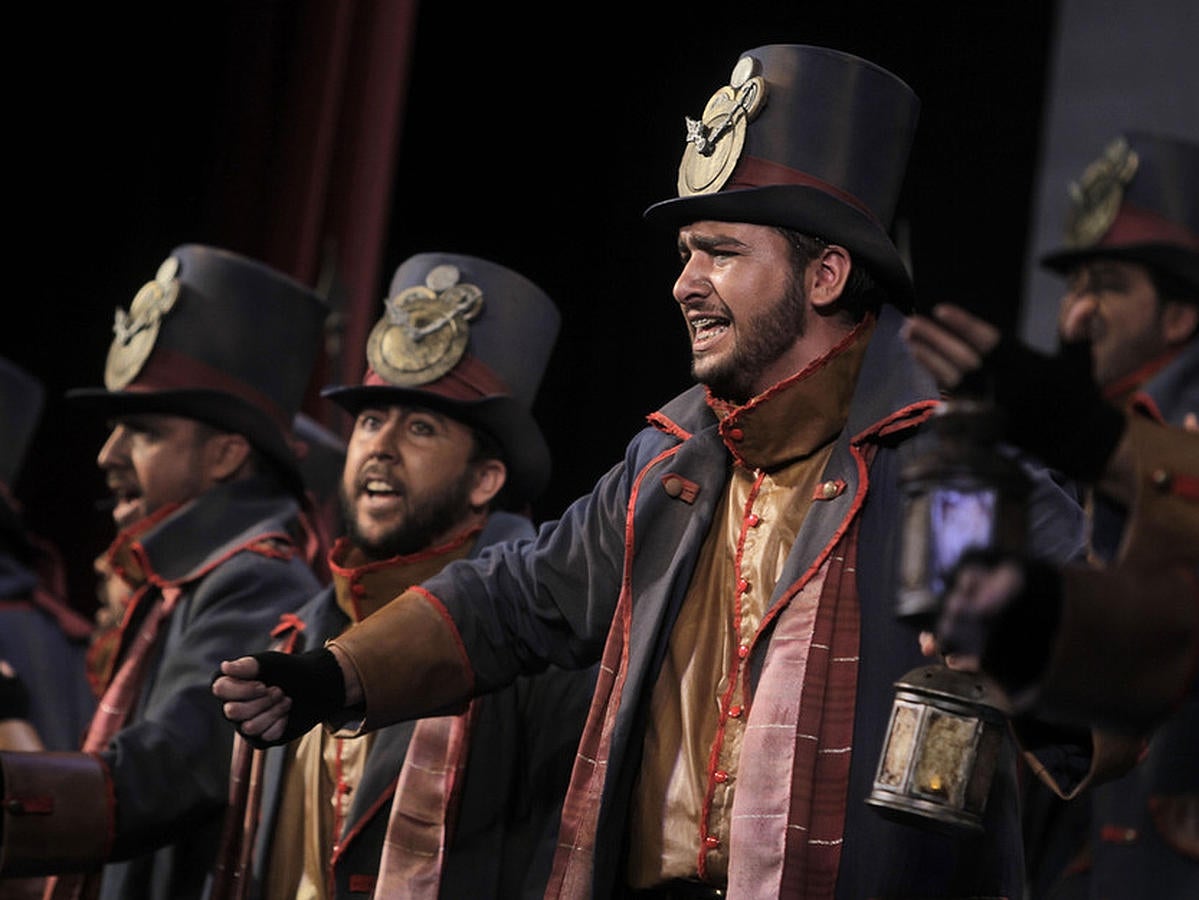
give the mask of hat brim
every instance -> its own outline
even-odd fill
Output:
[[[352,415],[372,406],[410,405],[424,407],[444,414],[490,435],[502,448],[508,470],[508,489],[515,501],[526,502],[534,500],[543,492],[549,481],[551,454],[540,428],[532,414],[513,398],[504,396],[471,401],[458,401],[414,388],[354,385],[326,387],[321,394]]]
[[[911,276],[900,254],[888,235],[874,220],[843,202],[815,188],[799,185],[768,185],[671,199],[651,205],[644,213],[646,220],[658,225],[677,228],[702,220],[739,222],[788,228],[843,246],[888,290],[890,303],[906,313],[912,310],[915,292]]]
[[[101,388],[69,389],[65,398],[78,408],[108,417],[135,414],[173,415],[196,419],[216,428],[241,434],[275,465],[287,488],[298,497],[303,497],[305,490],[296,455],[278,426],[264,413],[237,397],[223,392],[203,389],[183,389],[156,391],[111,391]]]
[[[1041,265],[1051,271],[1064,275],[1076,267],[1090,260],[1105,258],[1144,264],[1161,270],[1191,286],[1195,291],[1199,293],[1199,254],[1174,245],[1154,243],[1114,246],[1097,246],[1055,250],[1041,257]]]

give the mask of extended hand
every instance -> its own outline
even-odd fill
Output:
[[[904,335],[915,359],[927,368],[943,390],[987,395],[1004,415],[1004,439],[1068,475],[1091,483],[1098,479],[1115,450],[1126,426],[1123,414],[1104,399],[1092,375],[1090,348],[1085,342],[1063,343],[1054,357],[1040,353],[956,306],[941,304],[932,310],[935,320],[915,315],[906,325]]]
[[[1061,581],[1058,569],[1047,561],[984,550],[967,551],[950,578],[937,627],[936,644],[943,652],[957,657],[961,663],[954,668],[981,668],[1014,697],[1033,686],[1045,668],[1057,632],[1061,606]]]
[[[323,721],[335,715],[345,707],[345,687],[340,665],[329,650],[323,648],[295,655],[270,651],[223,662],[212,686],[213,693],[223,701],[223,714],[252,745],[260,747],[287,743],[304,734]]]

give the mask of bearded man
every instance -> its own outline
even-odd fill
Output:
[[[895,678],[921,662],[914,631],[895,617],[896,559],[901,530],[897,450],[939,403],[937,388],[909,356],[897,334],[914,287],[889,234],[919,106],[905,82],[869,61],[821,46],[771,45],[744,52],[697,122],[689,119],[677,196],[646,211],[675,235],[682,268],[672,292],[689,329],[695,386],[653,413],[620,462],[534,541],[505,547],[484,565],[444,570],[276,681],[295,702],[329,663],[343,677],[325,708],[300,710],[254,682],[260,659],[230,660],[214,687],[242,732],[274,740],[309,713],[331,722],[361,708],[365,729],[502,685],[532,665],[601,663],[599,681],[567,795],[549,897],[720,897],[1017,896],[1023,876],[1010,747],[986,807],[986,836],[940,835],[880,816],[866,802],[887,727]],[[1080,510],[1041,473],[1034,499],[1033,538],[1045,553],[1070,556],[1081,547]]]
[[[283,653],[315,648],[377,612],[388,601],[458,560],[479,557],[490,546],[533,536],[533,523],[521,511],[549,482],[550,452],[530,410],[557,335],[560,316],[548,295],[522,275],[493,262],[461,254],[427,253],[411,257],[395,272],[386,311],[367,341],[368,369],[361,385],[329,388],[324,393],[354,417],[340,488],[345,533],[328,556],[334,582],[273,631]],[[288,746],[267,751],[263,777],[231,811],[229,833],[236,836],[224,849],[214,898],[230,896],[231,885],[245,884],[250,897],[486,897],[540,896],[547,879],[560,806],[594,683],[594,672],[551,669],[470,703],[459,714],[398,724],[352,740],[314,728]]]

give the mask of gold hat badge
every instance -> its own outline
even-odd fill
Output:
[[[114,338],[107,357],[104,381],[107,388],[114,391],[124,389],[138,374],[153,350],[160,328],[161,319],[175,306],[179,292],[178,271],[180,262],[174,257],[168,257],[160,266],[153,281],[146,283],[135,296],[127,312],[117,307],[113,328]]]
[[[1137,172],[1140,159],[1124,138],[1120,137],[1111,142],[1100,157],[1089,165],[1078,182],[1071,183],[1068,190],[1072,206],[1067,216],[1065,240],[1069,247],[1083,248],[1093,245],[1108,231],[1120,209],[1125,189]]]
[[[431,383],[453,369],[465,353],[469,339],[469,322],[478,317],[483,307],[483,292],[477,285],[460,283],[460,270],[452,264],[435,266],[426,277],[424,285],[412,286],[385,300],[385,314],[374,327],[368,339],[367,358],[374,371],[387,382],[398,387],[411,387]]]
[[[686,117],[687,138],[678,176],[678,192],[680,197],[717,192],[722,188],[738,162],[744,143],[748,123],[754,119],[766,102],[766,83],[758,73],[759,63],[750,56],[740,58],[733,71],[729,84],[718,89],[707,102],[701,121]]]

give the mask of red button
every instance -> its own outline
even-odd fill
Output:
[[[744,593],[748,591],[750,587],[749,581],[743,578],[738,580],[737,587],[737,591],[740,593]]]
[[[731,428],[728,435],[731,440],[736,441],[740,441],[744,438],[744,434],[742,428]]]
[[[732,718],[738,718],[742,715],[743,707],[739,705],[734,705],[729,708],[728,715]]]
[[[722,784],[728,781],[728,772],[721,770],[717,770],[713,775],[714,782]]]
[[[748,656],[750,651],[748,645],[743,644],[738,647],[738,651],[737,651],[739,659],[744,659]]]
[[[716,849],[721,844],[718,838],[712,835],[709,835],[704,838],[705,847],[709,849]]]
[[[747,521],[748,526],[752,528],[756,527],[760,524],[761,520],[760,516],[755,513],[751,513],[747,518],[746,523]]]

